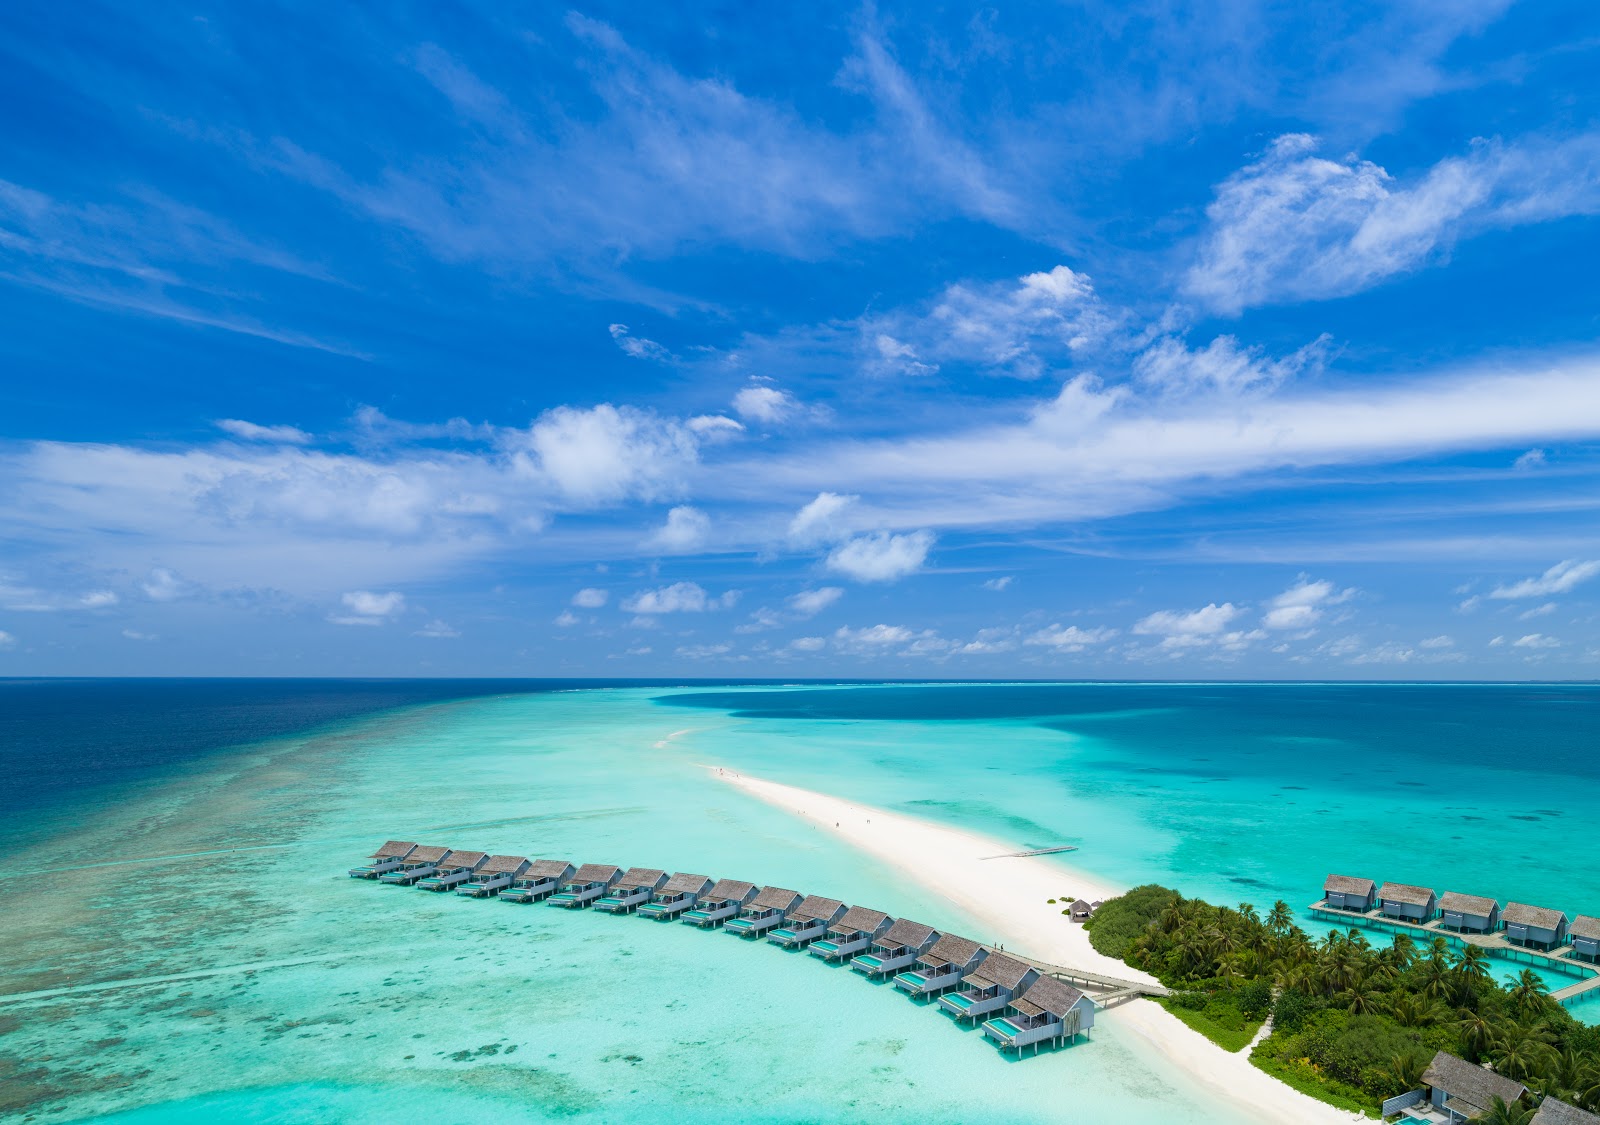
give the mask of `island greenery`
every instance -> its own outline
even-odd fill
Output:
[[[1376,1114],[1382,1099],[1417,1088],[1429,1061],[1439,1049],[1491,1067],[1535,1090],[1593,1110],[1600,1106],[1600,1028],[1582,1024],[1548,996],[1543,980],[1527,969],[1509,988],[1495,981],[1485,951],[1471,945],[1455,949],[1443,936],[1421,945],[1404,933],[1375,946],[1356,928],[1315,940],[1293,923],[1291,910],[1280,900],[1264,918],[1253,906],[1221,907],[1148,884],[1105,902],[1087,924],[1094,948],[1156,976],[1174,992],[1164,1003],[1174,1014],[1229,1050],[1242,1050],[1270,1014],[1272,1032],[1251,1052],[1252,1063],[1297,1088],[1340,1107]],[[1488,1119],[1515,1125],[1532,1113],[1528,1107],[1495,1107]]]

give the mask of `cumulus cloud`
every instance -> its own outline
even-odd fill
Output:
[[[1227,652],[1236,652],[1248,647],[1249,643],[1266,638],[1267,634],[1260,630],[1230,630],[1226,627],[1244,611],[1230,603],[1211,604],[1193,611],[1158,611],[1143,618],[1135,624],[1132,631],[1136,634],[1161,637],[1160,649],[1171,651],[1207,646]]]
[[[1548,649],[1560,647],[1561,643],[1558,639],[1539,633],[1533,633],[1521,637],[1512,643],[1512,647],[1527,649]]]
[[[833,645],[841,651],[859,655],[877,654],[898,647],[903,655],[923,655],[944,651],[949,647],[948,643],[940,639],[933,630],[915,630],[899,625],[878,624],[873,626],[856,629],[841,626],[833,634]]]
[[[788,598],[788,605],[798,615],[809,618],[813,616],[837,602],[844,595],[844,589],[837,587],[830,586],[803,591]]]
[[[798,652],[814,652],[822,650],[826,644],[825,637],[805,636],[792,639],[785,647]]]
[[[175,572],[169,569],[159,567],[151,570],[147,578],[141,585],[146,597],[153,601],[168,602],[183,597],[187,591],[187,584],[183,582]]]
[[[1555,564],[1540,575],[1511,584],[1498,586],[1490,592],[1489,597],[1499,599],[1518,599],[1568,593],[1577,586],[1600,574],[1600,560],[1581,561],[1570,559]]]
[[[702,511],[691,506],[679,506],[671,509],[665,524],[645,540],[646,548],[671,553],[686,553],[694,550],[703,544],[710,530],[710,517]]]
[[[1004,591],[1014,580],[1014,576],[1006,575],[987,580],[982,583],[982,587],[987,590],[996,591]]]
[[[79,596],[77,603],[79,607],[87,609],[107,608],[118,604],[120,598],[115,592],[107,590],[99,590],[85,593]]]
[[[1354,588],[1340,591],[1330,582],[1325,580],[1313,581],[1303,576],[1296,584],[1273,598],[1261,622],[1265,628],[1276,630],[1303,630],[1311,627],[1322,619],[1324,607],[1341,604],[1356,595]]]
[[[1450,635],[1438,635],[1422,640],[1418,646],[1423,649],[1433,650],[1453,648],[1455,641]]]
[[[359,590],[342,594],[341,603],[347,612],[329,616],[329,622],[342,625],[378,626],[402,612],[405,606],[404,594],[394,591],[381,593]]]
[[[564,610],[553,619],[553,624],[561,628],[570,628],[575,626],[580,623],[580,618],[570,610]]]
[[[460,631],[441,620],[435,619],[430,621],[421,628],[415,631],[414,635],[427,638],[443,639],[455,638],[460,636]]]
[[[586,410],[562,406],[546,412],[531,427],[517,452],[528,471],[549,481],[567,500],[582,505],[602,505],[630,498],[649,500],[680,490],[684,472],[699,459],[695,434],[684,424],[646,410],[602,404]]]
[[[1117,635],[1117,629],[1102,627],[1084,629],[1074,626],[1064,627],[1058,624],[1053,624],[1028,636],[1025,641],[1026,645],[1047,647],[1059,652],[1069,653],[1083,652],[1088,647],[1105,643]]]
[[[664,363],[670,362],[675,359],[669,349],[653,340],[631,335],[628,326],[620,323],[609,324],[608,330],[613,340],[624,353],[634,358]]]
[[[856,537],[841,544],[830,552],[825,561],[828,568],[860,582],[893,582],[914,572],[921,568],[935,540],[932,531],[923,530],[905,534],[881,532]]]
[[[1285,358],[1269,359],[1262,348],[1245,348],[1231,335],[1218,336],[1203,349],[1191,350],[1180,340],[1170,336],[1159,339],[1134,359],[1132,371],[1136,380],[1166,396],[1217,392],[1228,395],[1270,391],[1304,372],[1318,373],[1325,362],[1331,337],[1325,334]]]
[[[313,440],[312,435],[305,431],[289,425],[276,425],[268,426],[237,419],[223,419],[216,422],[217,427],[241,440],[257,442],[298,445],[307,444]]]
[[[572,604],[581,608],[588,608],[592,609],[602,607],[608,602],[609,592],[603,589],[587,587],[576,592],[571,599]]]
[[[728,591],[719,597],[712,598],[698,583],[683,581],[652,590],[640,591],[622,602],[621,608],[627,612],[648,616],[679,612],[700,612],[729,608],[738,601],[739,591]]]
[[[796,416],[801,412],[801,405],[793,395],[772,385],[770,381],[757,379],[737,392],[732,401],[732,407],[741,418],[769,425],[779,424]]]
[[[788,535],[790,541],[799,545],[811,545],[843,537],[844,531],[843,514],[860,499],[854,495],[843,495],[825,491],[820,493],[798,511],[789,524]]]

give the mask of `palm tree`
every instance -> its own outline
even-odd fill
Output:
[[[1524,1080],[1537,1069],[1551,1051],[1546,1030],[1542,1036],[1540,1028],[1523,1028],[1512,1025],[1492,1042],[1490,1054],[1496,1070],[1516,1080]]]
[[[1384,994],[1371,983],[1370,978],[1359,978],[1352,981],[1348,988],[1339,994],[1338,999],[1347,1006],[1347,1010],[1352,1014],[1362,1015],[1374,1012],[1381,1004]]]
[[[1462,1042],[1472,1056],[1472,1061],[1476,1061],[1489,1051],[1495,1039],[1495,1028],[1481,1013],[1464,1009],[1459,1014],[1459,1019],[1456,1026]]]
[[[1485,1125],[1528,1125],[1532,1120],[1535,1112],[1534,1107],[1523,1105],[1520,1101],[1509,1105],[1500,1097],[1494,1095],[1486,1112],[1473,1120],[1485,1123]]]
[[[1435,955],[1437,951],[1430,951],[1430,955],[1423,959],[1418,968],[1425,993],[1433,998],[1443,998],[1451,993],[1453,981],[1448,963],[1444,958]]]
[[[1293,923],[1293,917],[1291,909],[1282,899],[1275,901],[1267,917],[1266,923],[1268,927],[1274,934],[1281,935],[1287,934]]]
[[[1520,974],[1516,984],[1511,990],[1511,997],[1513,1006],[1519,1015],[1525,1016],[1543,1009],[1546,1003],[1547,984],[1530,969],[1524,969]]]
[[[1394,936],[1391,947],[1395,955],[1395,962],[1402,971],[1411,967],[1417,956],[1415,940],[1409,935],[1404,933],[1399,933]]]
[[[1398,992],[1389,1003],[1389,1014],[1401,1025],[1407,1027],[1419,1027],[1441,1021],[1447,1013],[1441,1005],[1423,995],[1414,993]]]
[[[1423,1075],[1430,1061],[1427,1056],[1416,1050],[1391,1057],[1388,1068],[1390,1076],[1393,1080],[1396,1093],[1414,1090],[1423,1085]]]
[[[1488,966],[1488,954],[1478,946],[1470,945],[1464,948],[1457,960],[1455,970],[1459,976],[1475,984],[1491,980],[1491,975]]]

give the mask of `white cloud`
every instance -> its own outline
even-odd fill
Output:
[[[146,597],[153,601],[166,602],[176,600],[186,593],[186,584],[170,569],[157,567],[151,570],[147,580],[141,585]]]
[[[813,616],[837,602],[845,594],[842,588],[829,586],[800,592],[787,599],[789,606],[795,613],[808,618]]]
[[[106,590],[88,592],[80,596],[77,603],[81,608],[90,609],[105,608],[119,604],[119,596],[114,592]]]
[[[1262,618],[1262,623],[1266,628],[1276,630],[1304,630],[1316,624],[1323,617],[1323,607],[1340,604],[1355,596],[1355,589],[1337,590],[1333,583],[1325,580],[1313,581],[1303,575],[1295,585],[1272,599],[1269,610]]]
[[[716,598],[711,598],[702,587],[693,582],[679,582],[661,588],[638,592],[623,602],[621,608],[627,612],[643,615],[653,615],[678,612],[701,612],[730,607],[738,601],[738,591],[728,591]]]
[[[788,537],[792,542],[802,545],[810,545],[842,537],[844,533],[843,522],[840,517],[860,499],[856,496],[839,494],[823,491],[800,509],[790,522],[788,529]]]
[[[819,651],[825,647],[826,643],[825,638],[808,636],[795,638],[785,647],[800,652],[814,652]]]
[[[1218,336],[1203,349],[1191,350],[1180,340],[1170,336],[1159,339],[1133,360],[1133,377],[1163,394],[1176,395],[1216,392],[1228,395],[1271,391],[1286,381],[1305,372],[1319,373],[1326,359],[1330,337],[1325,335],[1282,359],[1266,359],[1264,349],[1242,347],[1233,335]]]
[[[609,592],[603,589],[589,587],[581,589],[574,594],[571,601],[574,606],[593,609],[602,607],[608,602]]]
[[[892,648],[900,648],[900,655],[928,655],[945,651],[951,647],[932,630],[915,630],[899,625],[878,624],[873,626],[856,629],[841,626],[833,633],[833,645],[841,651],[859,655],[879,654]]]
[[[1504,645],[1506,641],[1506,637],[1497,635],[1487,643],[1487,647],[1500,647]]]
[[[724,655],[731,651],[731,646],[723,643],[678,646],[675,651],[676,655],[691,659],[708,659]]]
[[[1581,561],[1570,559],[1555,564],[1539,576],[1507,585],[1498,586],[1490,592],[1489,597],[1499,599],[1517,599],[1529,597],[1541,597],[1569,592],[1578,585],[1600,574],[1600,560]]]
[[[1557,604],[1553,602],[1548,602],[1529,609],[1516,616],[1518,620],[1529,620],[1537,617],[1546,616],[1554,612],[1557,608]]]
[[[872,348],[877,356],[868,363],[869,370],[883,374],[902,374],[914,376],[928,375],[938,372],[938,365],[925,363],[920,360],[914,347],[881,330],[872,336]]]
[[[958,655],[988,655],[1012,651],[1017,647],[1016,629],[1011,627],[993,627],[979,630],[971,641],[958,645],[954,650]]]
[[[881,532],[856,537],[838,546],[827,556],[826,567],[860,582],[893,582],[921,568],[935,540],[932,531],[923,530],[905,534]]]
[[[1527,451],[1517,457],[1513,464],[1513,468],[1520,471],[1525,471],[1545,466],[1547,459],[1546,450],[1535,448]]]
[[[987,580],[982,583],[982,587],[987,590],[996,591],[1004,591],[1014,580],[1014,576],[1010,575],[1006,575]]]
[[[129,628],[121,630],[121,635],[128,639],[143,642],[153,642],[159,640],[159,635],[146,633]]]
[[[1547,649],[1560,647],[1561,643],[1558,639],[1538,633],[1524,635],[1512,643],[1513,647],[1528,649]]]
[[[1063,653],[1073,653],[1080,652],[1091,646],[1103,644],[1116,636],[1118,631],[1112,628],[1102,627],[1083,629],[1076,626],[1064,627],[1058,624],[1053,624],[1028,636],[1025,641],[1026,645],[1047,647]]]
[[[733,408],[740,417],[770,425],[779,424],[797,415],[801,410],[800,402],[789,393],[778,388],[763,380],[755,380],[736,393],[732,401]]]
[[[671,509],[665,524],[645,540],[645,547],[669,553],[683,553],[693,551],[704,543],[710,529],[710,518],[702,511],[691,506],[679,506]]]
[[[553,624],[561,628],[570,628],[579,624],[581,619],[575,614],[569,610],[563,610],[557,617],[553,619]]]
[[[530,474],[544,478],[568,501],[587,506],[608,504],[631,498],[651,500],[680,490],[684,473],[699,459],[695,434],[683,423],[632,407],[603,404],[586,410],[563,406],[545,412],[518,443],[517,460]]]
[[[16,637],[12,634],[0,629],[0,650],[8,649],[14,647],[16,643]]]
[[[238,419],[221,419],[216,424],[220,429],[242,440],[256,442],[297,445],[303,445],[312,441],[312,435],[305,431],[288,425],[265,426]]]
[[[734,419],[721,415],[701,415],[690,417],[684,425],[702,441],[712,445],[731,440],[744,432],[746,427]]]
[[[626,354],[634,358],[664,363],[672,362],[675,358],[667,348],[653,340],[631,335],[627,325],[617,323],[609,324],[608,330],[615,343]]]
[[[330,622],[342,625],[378,626],[402,612],[405,606],[404,594],[397,592],[378,593],[358,590],[342,594],[341,603],[349,613],[342,615],[334,615],[327,618]]]
[[[420,629],[415,631],[414,635],[427,638],[445,639],[459,637],[461,632],[440,619],[435,619],[430,621]]]
[[[1450,635],[1439,635],[1422,640],[1418,646],[1423,649],[1433,650],[1453,648],[1455,641]]]
[[[1158,635],[1171,638],[1209,638],[1222,632],[1230,622],[1242,611],[1231,603],[1210,603],[1201,609],[1190,611],[1159,611],[1151,613],[1135,624],[1132,632],[1142,635]]]

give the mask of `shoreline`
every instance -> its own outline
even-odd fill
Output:
[[[1039,960],[1152,983],[1155,977],[1093,950],[1085,930],[1061,917],[1063,894],[1094,900],[1113,897],[1127,889],[1081,871],[1056,856],[982,859],[1016,849],[1015,845],[969,831],[712,766],[704,767],[711,776],[758,800],[808,822],[890,866],[994,928],[991,943],[1009,942]],[[1227,1052],[1147,998],[1119,1005],[1106,1020],[1130,1029],[1150,1049],[1231,1107],[1243,1119],[1269,1123],[1302,1122],[1308,1125],[1330,1125],[1368,1120],[1302,1094],[1250,1064],[1247,1055]]]

